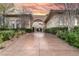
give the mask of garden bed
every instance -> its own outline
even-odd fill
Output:
[[[0,29],[0,44],[5,41],[9,40],[14,37],[18,37],[17,38],[21,35],[23,34],[32,32],[32,30],[30,29],[26,29],[20,28],[22,29]]]
[[[62,27],[64,28],[60,27],[62,28],[57,27],[59,28],[50,28],[45,30],[46,33],[51,33],[56,35],[60,38],[67,42],[69,44],[75,47],[79,48],[79,27],[75,27],[75,28],[71,30],[73,31],[69,31],[68,32],[67,27]]]

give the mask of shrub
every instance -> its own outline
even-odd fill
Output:
[[[3,35],[0,34],[0,43],[4,42],[3,41],[2,38],[3,40]]]
[[[9,29],[5,28],[7,29],[2,28],[1,30],[0,28],[0,43],[5,42],[3,41],[9,40],[14,37],[14,36],[19,37],[19,35],[23,34],[28,32],[28,33],[32,32],[32,29],[27,29],[23,28],[19,29]]]
[[[71,45],[76,46],[74,47],[79,47],[79,34],[77,32],[69,31],[71,32],[66,31],[68,32],[62,32],[59,34],[57,35],[62,39],[63,39]]]
[[[53,27],[55,28],[51,28],[45,29],[45,32],[48,33],[57,34],[57,32],[61,30],[62,31],[67,31],[67,27]]]
[[[0,34],[0,39],[3,41],[9,40],[13,37],[15,32],[13,31],[1,31]]]
[[[27,33],[30,33],[34,31],[31,29],[25,29],[26,34]]]
[[[75,28],[71,30],[73,31],[68,31],[67,28],[56,28],[52,29],[54,28],[46,29],[46,32],[50,33],[55,34],[60,38],[64,40],[70,44],[71,45],[75,47],[79,48],[79,27],[75,27]]]

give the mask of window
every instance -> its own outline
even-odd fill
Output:
[[[63,21],[61,19],[60,21],[60,25],[63,25]]]
[[[75,25],[77,25],[77,19],[75,17]]]

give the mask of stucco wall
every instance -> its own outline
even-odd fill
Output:
[[[57,14],[53,16],[52,16],[50,20],[47,22],[46,27],[46,28],[57,27],[61,27],[69,25],[68,24],[67,21],[68,23],[69,17],[67,20],[66,17],[68,15],[62,15],[64,14],[59,15],[61,14]],[[71,26],[72,25],[77,26],[79,25],[78,20],[78,18],[74,17],[73,18],[73,14],[71,19],[73,19],[69,22],[71,23],[72,22]],[[63,18],[64,18],[64,19],[63,20]]]

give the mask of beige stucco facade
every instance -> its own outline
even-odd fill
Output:
[[[61,14],[57,13],[53,13],[53,11],[50,16],[52,17],[49,17],[47,23],[46,24],[46,28],[58,27],[62,27],[66,26],[64,27],[69,26],[69,24],[72,26],[78,26],[79,24],[79,16],[78,18],[79,15],[72,14],[71,16],[71,20],[70,21],[70,16],[64,13],[59,13]],[[64,10],[64,12],[65,12],[65,11]]]

